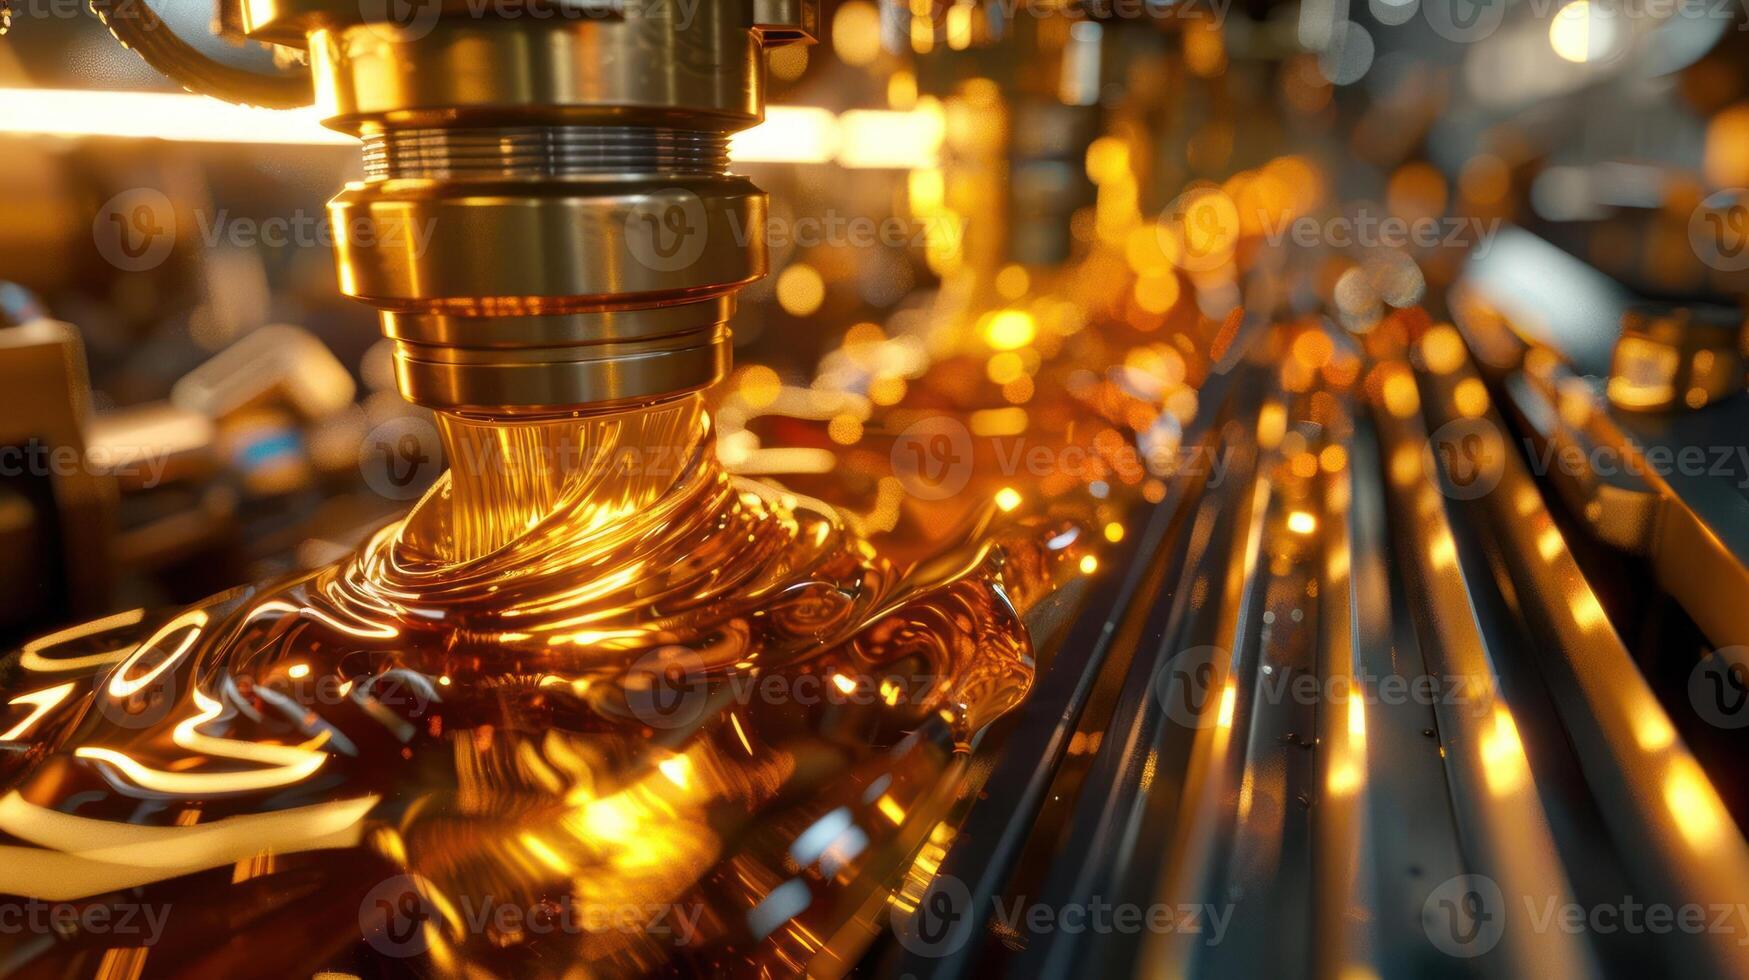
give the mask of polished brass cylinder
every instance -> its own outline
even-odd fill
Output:
[[[492,415],[542,414],[661,400],[714,384],[730,366],[729,325],[735,291],[765,274],[766,198],[748,179],[728,174],[728,138],[764,115],[762,47],[813,36],[814,7],[791,0],[699,0],[693,3],[622,1],[591,7],[530,0],[433,3],[391,22],[389,3],[330,0],[247,0],[243,17],[253,37],[308,46],[317,104],[329,126],[361,136],[366,175],[330,202],[342,291],[380,309],[403,395],[428,407]]]

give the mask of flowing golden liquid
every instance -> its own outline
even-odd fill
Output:
[[[161,935],[92,928],[65,935],[0,936],[0,969],[166,974],[202,970],[480,973],[484,975],[636,974],[668,969],[729,972],[841,971],[883,922],[885,897],[960,801],[974,734],[1025,696],[1035,672],[1021,613],[1076,569],[1084,541],[1068,520],[977,521],[931,548],[928,559],[898,568],[825,506],[723,473],[699,397],[627,413],[514,424],[441,419],[452,471],[411,513],[345,562],[265,588],[236,590],[169,617],[123,614],[46,637],[4,662],[6,688],[21,692],[1,716],[0,893],[54,903],[134,905],[141,931],[163,912]]]

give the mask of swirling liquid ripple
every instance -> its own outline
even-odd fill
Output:
[[[697,396],[625,414],[503,424],[442,418],[452,471],[414,510],[346,561],[272,585],[231,591],[174,614],[124,613],[45,637],[0,662],[0,682],[13,696],[0,721],[0,890],[14,907],[81,910],[72,927],[0,935],[0,973],[174,975],[221,972],[526,975],[843,971],[882,924],[887,897],[938,848],[967,792],[974,736],[1026,695],[1036,670],[1021,615],[1071,574],[1080,555],[1068,521],[984,517],[900,568],[823,505],[725,474],[716,461],[708,417]]]

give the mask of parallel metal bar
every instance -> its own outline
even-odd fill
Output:
[[[1206,583],[1220,578],[1233,550],[1230,537],[1255,469],[1256,398],[1247,391],[1226,426],[1229,449],[1221,489],[1205,494],[1184,536],[1181,560],[1161,601],[1156,603],[1138,640],[1146,645],[1130,666],[1121,694],[1073,805],[1074,813],[1051,859],[1052,868],[1039,899],[1049,908],[1088,907],[1099,901],[1148,901],[1165,843],[1158,812],[1161,786],[1177,783],[1167,739],[1177,739],[1194,720],[1188,703],[1182,712],[1171,712],[1163,685],[1175,656],[1211,632],[1218,606],[1205,604]],[[1029,938],[1031,945],[1015,964],[1022,974],[1056,976],[1079,972],[1096,963],[1105,972],[1126,973],[1134,953],[1126,936],[1091,936],[1081,931],[1058,931]],[[1190,702],[1219,691],[1204,689],[1188,692]],[[1139,880],[1137,869],[1150,871]]]
[[[1231,538],[1233,553],[1218,587],[1217,622],[1212,644],[1183,650],[1172,661],[1165,696],[1170,704],[1181,704],[1191,711],[1189,749],[1176,820],[1163,829],[1172,841],[1155,890],[1161,904],[1175,908],[1204,905],[1211,896],[1228,840],[1225,828],[1233,820],[1243,766],[1244,726],[1249,720],[1250,704],[1240,704],[1242,690],[1250,701],[1247,665],[1254,671],[1256,650],[1253,625],[1261,615],[1259,590],[1264,529],[1274,497],[1269,481],[1258,479],[1238,493],[1239,521]],[[1149,976],[1179,977],[1193,974],[1202,949],[1196,934],[1176,930],[1146,935],[1136,973]]]
[[[1090,601],[1089,610],[1071,629],[1018,717],[984,790],[983,803],[972,809],[939,869],[934,889],[951,890],[962,920],[954,925],[966,939],[926,953],[896,950],[878,970],[884,975],[947,978],[967,975],[978,961],[986,926],[1030,836],[1048,790],[1056,776],[1122,625],[1131,617],[1145,577],[1162,556],[1161,548],[1186,506],[1198,496],[1204,474],[1187,473],[1172,481],[1165,499],[1139,514],[1140,532],[1125,535],[1133,544],[1121,563],[1124,570],[1115,589]],[[1205,408],[1185,436],[1184,445],[1209,445],[1224,415],[1235,372],[1212,374],[1199,395]],[[931,900],[926,893],[919,908]]]
[[[1531,649],[1547,680],[1551,697],[1613,842],[1613,850],[1634,881],[1634,899],[1677,907],[1690,903],[1711,908],[1736,908],[1749,881],[1749,846],[1609,622],[1521,459],[1506,453],[1498,487],[1469,504],[1483,513],[1504,559],[1493,563],[1539,641]],[[1749,976],[1749,934],[1709,929],[1665,944],[1664,958],[1699,974]],[[1477,375],[1466,363],[1451,372],[1427,375],[1428,413],[1435,422],[1452,419],[1455,388]],[[1481,417],[1488,426],[1500,425],[1491,411]]]
[[[1429,942],[1423,913],[1431,893],[1463,870],[1431,700],[1437,690],[1427,672],[1401,582],[1393,580],[1386,523],[1384,477],[1377,436],[1369,414],[1349,407],[1351,431],[1343,443],[1349,465],[1328,476],[1325,505],[1326,544],[1323,617],[1325,690],[1360,689],[1348,704],[1329,704],[1319,718],[1323,784],[1314,820],[1317,829],[1316,886],[1311,898],[1318,977],[1462,975],[1462,961],[1447,956]]]
[[[1429,666],[1453,693],[1438,700],[1437,715],[1457,819],[1470,876],[1441,885],[1451,893],[1438,899],[1445,919],[1439,924],[1457,956],[1487,956],[1485,962],[1518,975],[1595,976],[1600,972],[1589,947],[1571,933],[1538,928],[1532,910],[1576,906],[1532,772],[1531,763],[1500,677],[1501,639],[1486,633],[1471,591],[1478,570],[1464,567],[1439,482],[1410,367],[1400,361],[1381,365],[1385,403],[1378,415],[1401,559],[1412,569]]]

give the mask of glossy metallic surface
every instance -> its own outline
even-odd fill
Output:
[[[765,197],[748,180],[727,176],[726,137],[763,118],[764,48],[813,36],[814,7],[712,0],[692,8],[582,11],[567,17],[480,19],[434,6],[409,25],[373,17],[356,4],[248,3],[242,17],[250,36],[308,48],[318,107],[330,125],[366,139],[366,180],[349,186],[330,206],[343,292],[383,310],[386,331],[397,338],[397,377],[404,396],[430,408],[517,415],[646,402],[702,389],[722,379],[730,363],[725,309],[735,290],[765,275]],[[414,339],[394,332],[395,314],[444,319],[459,328]],[[610,321],[651,338],[629,343]],[[665,311],[678,305],[691,311],[680,324]],[[658,320],[668,332],[651,337]]]

